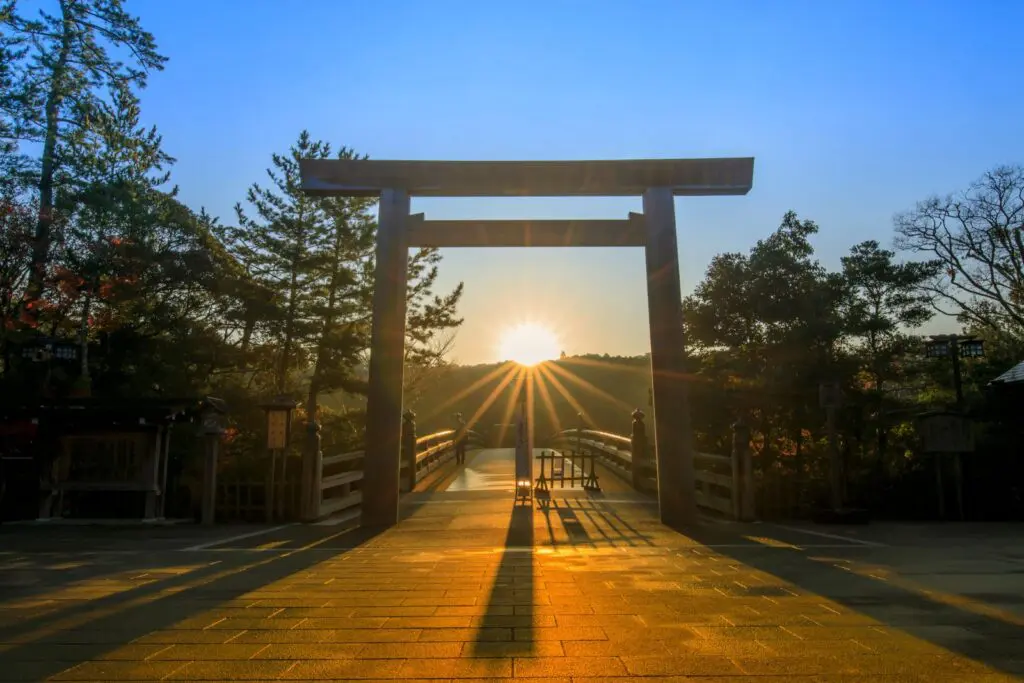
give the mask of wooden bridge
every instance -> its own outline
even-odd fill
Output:
[[[632,414],[632,433],[627,436],[604,431],[578,428],[561,431],[536,442],[533,488],[542,493],[551,489],[614,490],[631,490],[654,497],[657,493],[658,479],[652,443],[647,438],[643,412],[638,410]],[[698,506],[708,514],[742,521],[754,520],[754,481],[749,448],[749,433],[741,423],[734,427],[734,447],[730,455],[696,453],[696,487],[692,494]],[[403,424],[401,477],[398,484],[402,492],[422,491],[426,485],[437,491],[441,482],[455,490],[474,490],[473,475],[460,470],[455,463],[456,430],[448,429],[422,436],[417,435],[413,413],[407,411]],[[358,516],[363,498],[362,490],[364,451],[323,455],[319,483],[320,498],[316,520],[337,516],[354,519]],[[511,448],[488,448],[489,438],[474,429],[465,429],[466,447],[474,452],[474,461],[486,463],[511,462]],[[491,480],[486,490],[514,490],[514,473],[508,468],[500,470],[504,480],[496,483]]]

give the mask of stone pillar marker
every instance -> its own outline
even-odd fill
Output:
[[[646,231],[645,250],[653,384],[653,420],[658,478],[658,501],[661,521],[671,527],[697,522],[694,461],[690,417],[685,379],[686,368],[682,313],[682,305],[673,191],[666,186],[647,189],[643,195],[643,218]]]
[[[378,528],[396,525],[399,515],[399,500],[406,306],[408,262],[408,239],[406,230],[410,206],[409,193],[399,189],[383,189],[380,198],[375,257],[376,257],[366,418],[366,435],[362,491],[361,522],[364,527]]]

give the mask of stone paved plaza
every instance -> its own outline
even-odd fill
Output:
[[[265,680],[469,680],[476,679],[702,681],[1024,681],[1024,535],[1019,525],[875,525],[847,528],[709,522],[680,533],[662,527],[649,500],[613,489],[600,494],[556,490],[546,505],[514,507],[509,493],[444,483],[453,490],[411,493],[404,499],[402,524],[378,535],[333,525],[199,529],[192,527],[118,528],[14,526],[0,529],[0,681]],[[477,454],[477,471],[494,470],[497,455]]]

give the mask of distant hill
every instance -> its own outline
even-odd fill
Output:
[[[576,427],[580,421],[576,414],[583,412],[583,426],[629,434],[632,410],[639,408],[647,412],[651,379],[649,357],[613,357],[590,354],[548,362],[525,372],[519,366],[496,363],[468,366],[453,365],[432,371],[421,384],[418,397],[407,397],[406,406],[417,413],[417,431],[422,434],[452,427],[455,413],[461,412],[467,420],[473,420],[482,431],[501,429],[495,426],[514,421],[516,376],[521,373],[535,378],[535,433],[540,438],[561,429]],[[334,408],[362,409],[364,403],[361,397],[336,395],[323,398],[323,405]]]

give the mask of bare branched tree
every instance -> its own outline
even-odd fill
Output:
[[[933,296],[933,304],[940,313],[954,315],[963,323],[980,327],[1001,335],[1024,338],[1024,166],[1000,166],[986,173],[962,193],[942,198],[934,197],[919,203],[916,209],[896,216],[897,247],[926,255],[929,261],[938,265],[936,275],[922,287]]]

